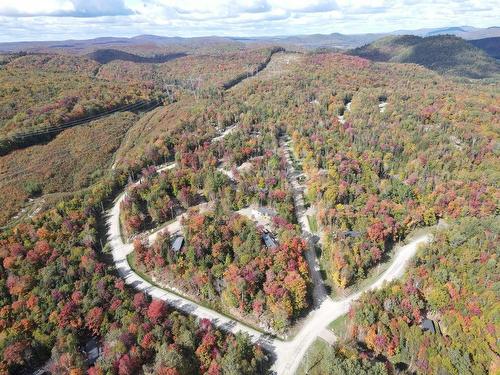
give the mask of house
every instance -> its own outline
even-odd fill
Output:
[[[436,333],[435,325],[433,321],[429,319],[424,319],[420,325],[421,329],[424,331],[429,331],[434,334]]]
[[[179,252],[182,248],[184,244],[184,237],[182,236],[177,236],[172,243],[172,250],[175,252]]]
[[[85,356],[85,361],[87,366],[92,366],[97,360],[102,353],[102,348],[99,344],[95,338],[92,338],[86,342],[84,348],[83,352]]]
[[[268,249],[275,249],[278,245],[277,241],[274,239],[272,235],[266,232],[262,235],[262,239]]]
[[[355,238],[360,236],[361,234],[362,233],[355,231],[353,231],[349,230],[351,231],[346,231],[342,234],[346,237],[351,237]]]
[[[224,290],[225,286],[225,281],[222,279],[215,279],[214,283],[214,287],[217,292],[220,293]]]

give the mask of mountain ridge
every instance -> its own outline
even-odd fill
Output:
[[[474,78],[487,78],[500,74],[500,64],[481,49],[459,37],[448,35],[439,35],[424,37],[412,35],[404,35],[402,36],[388,36],[366,45],[356,48],[349,52],[352,55],[369,59],[369,60],[382,62],[413,63],[426,67],[439,73]]]
[[[204,36],[191,38],[176,36],[163,36],[146,34],[129,37],[102,37],[79,40],[73,39],[58,41],[28,41],[0,43],[0,52],[36,51],[61,48],[73,49],[77,52],[86,49],[97,49],[101,46],[110,47],[120,45],[130,46],[148,44],[156,44],[161,46],[181,44],[194,41],[205,42],[257,43],[270,43],[275,42],[295,44],[307,48],[338,48],[347,49],[359,47],[382,37],[392,35],[405,35],[410,34],[424,37],[441,34],[453,34],[468,40],[495,37],[500,37],[500,27],[477,28],[470,26],[451,26],[449,27],[429,28],[410,30],[399,30],[388,32],[353,34],[346,34],[335,32],[327,34],[289,35],[261,36],[252,37],[238,36]]]

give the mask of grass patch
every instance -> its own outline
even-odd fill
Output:
[[[315,216],[307,215],[307,218],[309,225],[310,228],[313,233],[318,233],[318,225],[317,220]]]
[[[329,344],[324,341],[318,338],[309,348],[302,360],[295,374],[296,375],[323,375],[317,371],[322,371],[319,365],[323,359],[324,354]],[[318,369],[315,371],[316,367]]]
[[[345,337],[347,326],[348,316],[349,315],[345,314],[333,321],[329,324],[328,328],[335,333],[336,336],[340,338]]]
[[[129,264],[133,272],[137,274],[142,278],[151,284],[156,286],[156,285],[150,277],[145,273],[138,269],[136,265],[136,260],[135,253],[134,251],[127,255],[127,261]]]

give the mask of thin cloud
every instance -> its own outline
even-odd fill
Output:
[[[13,17],[36,17],[40,16],[63,17],[76,17],[89,18],[107,16],[126,16],[134,14],[132,10],[126,7],[123,0],[47,0],[42,1],[36,0],[19,0],[15,1],[9,0],[0,0],[0,16]]]
[[[0,0],[0,41],[80,39],[102,36],[133,36],[141,34],[153,34],[165,36],[182,36],[187,37],[212,35],[233,36],[291,35],[320,33],[325,34],[336,32],[347,34],[384,32],[402,29],[430,28],[467,25],[482,27],[498,25],[497,0],[466,0],[460,1],[442,0],[276,0],[64,0]]]

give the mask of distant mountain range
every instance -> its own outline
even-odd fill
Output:
[[[393,32],[385,33],[357,34],[343,34],[339,33],[286,36],[265,37],[251,38],[232,38],[233,40],[243,42],[268,42],[298,46],[309,49],[330,49],[334,48],[339,49],[349,49],[358,47],[372,42],[383,37],[393,35],[414,35],[423,37],[448,34],[458,36],[464,39],[470,40],[491,37],[500,37],[500,27],[478,28],[467,26],[462,26],[458,27],[438,28],[431,28],[412,30],[398,30]]]
[[[472,78],[485,78],[500,74],[500,63],[484,51],[473,44],[459,37],[451,35],[439,35],[424,37],[413,35],[405,35],[403,36],[388,36],[369,44],[352,50],[350,54],[376,61],[407,63],[413,63],[421,65],[441,73]],[[475,43],[486,49],[498,52],[498,42],[500,38],[486,38],[489,40],[481,39]],[[492,41],[489,39],[497,39]]]
[[[197,47],[208,46],[216,44],[239,44],[229,38],[219,37],[215,36],[190,38],[174,37],[167,37],[152,35],[141,35],[129,38],[123,37],[105,37],[83,40],[45,41],[11,42],[13,43],[0,43],[0,53],[25,51],[28,52],[49,52],[54,51],[58,52],[62,51],[79,54],[86,54],[100,49],[121,48],[148,47],[154,55],[155,52],[154,47],[160,47],[174,46],[179,48],[179,52],[185,52]]]
[[[429,36],[444,35],[454,35],[462,38],[468,40],[485,38],[490,37],[496,37],[500,36],[500,27],[478,28],[470,26],[460,26],[458,27],[434,28],[428,28],[413,30],[401,30],[390,33],[393,35],[415,35],[425,37]]]
[[[115,47],[130,47],[144,45],[149,45],[162,47],[173,46],[185,47],[186,50],[211,44],[240,44],[255,43],[278,44],[306,49],[349,49],[359,47],[389,35],[415,35],[425,37],[446,34],[454,35],[468,40],[485,38],[500,37],[500,27],[478,28],[467,26],[436,28],[409,30],[400,30],[388,33],[358,34],[351,35],[338,33],[288,36],[256,37],[219,37],[215,36],[191,38],[175,37],[167,37],[152,35],[142,35],[130,38],[120,37],[105,37],[87,40],[41,41],[5,43],[0,43],[0,52],[39,51],[47,52],[51,50],[65,50],[75,53],[87,53],[99,49]]]

